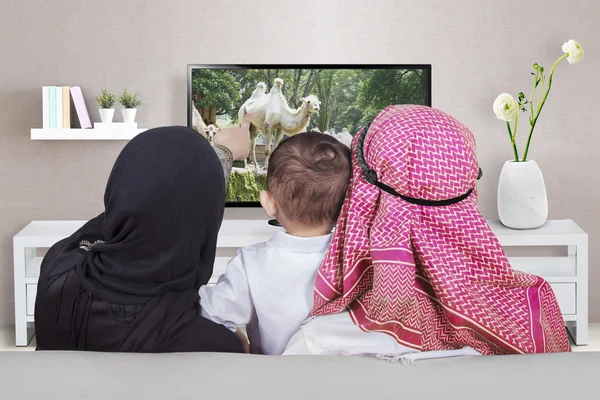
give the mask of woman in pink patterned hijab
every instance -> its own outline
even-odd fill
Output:
[[[401,105],[387,108],[363,131],[356,134],[352,143],[353,175],[331,244],[317,276],[312,317],[292,340],[285,354],[322,354],[373,355],[385,358],[422,358],[466,354],[484,355],[570,351],[569,341],[559,307],[550,285],[542,278],[513,270],[496,238],[478,210],[476,184],[480,171],[476,158],[474,137],[467,127],[443,112],[424,106]]]

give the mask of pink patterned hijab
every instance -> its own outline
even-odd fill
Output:
[[[467,127],[441,111],[424,106],[403,105],[389,107],[380,113],[367,130],[356,135],[352,144],[353,174],[332,242],[317,276],[313,316],[335,314],[347,308],[353,321],[363,330],[384,332],[395,338],[400,344],[423,351],[457,349],[468,345],[483,354],[570,352],[570,346],[559,307],[550,285],[540,277],[519,272],[512,269],[497,239],[478,210],[476,184],[479,170],[476,158],[474,137]]]

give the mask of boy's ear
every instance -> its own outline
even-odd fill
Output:
[[[278,210],[277,204],[274,199],[268,191],[264,190],[260,192],[260,203],[266,213],[270,217],[276,217]]]

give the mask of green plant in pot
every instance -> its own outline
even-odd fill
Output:
[[[133,123],[135,120],[137,109],[142,103],[137,94],[131,94],[125,89],[123,93],[118,100],[122,106],[122,110],[123,121],[127,123]]]
[[[102,123],[112,123],[114,115],[114,110],[113,106],[116,101],[116,97],[113,93],[109,92],[104,87],[96,98],[100,108],[99,111]]]
[[[536,63],[533,66],[533,88],[529,98],[522,92],[518,93],[517,99],[507,93],[503,93],[498,96],[493,105],[493,111],[498,119],[505,121],[507,130],[513,153],[513,159],[505,162],[500,175],[498,187],[498,210],[500,219],[504,226],[515,229],[531,229],[538,228],[544,225],[547,219],[548,211],[548,203],[544,180],[541,170],[536,162],[528,158],[533,133],[551,89],[556,68],[561,61],[566,59],[571,64],[576,64],[584,58],[584,52],[579,43],[573,40],[568,40],[562,47],[563,55],[555,62],[548,75],[543,66]],[[528,117],[528,133],[524,152],[521,158],[517,142],[517,130],[519,126],[519,118],[520,112]]]

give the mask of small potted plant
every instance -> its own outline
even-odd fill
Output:
[[[112,93],[108,92],[106,88],[102,88],[100,95],[97,96],[96,99],[100,107],[99,111],[102,123],[112,123],[114,115],[114,111],[115,111],[113,107],[116,100],[116,96]]]
[[[125,90],[124,90],[123,94],[119,97],[118,102],[122,105],[122,109],[123,121],[127,123],[134,123],[137,109],[142,103],[139,99],[137,94],[132,94]]]

